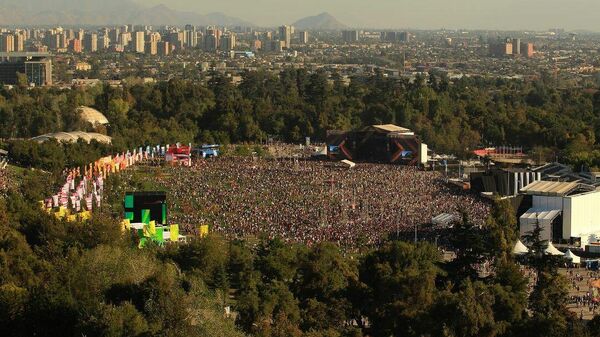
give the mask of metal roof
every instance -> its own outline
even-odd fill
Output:
[[[579,187],[580,184],[576,182],[565,182],[545,181],[536,181],[528,185],[521,189],[521,192],[526,194],[533,195],[562,196],[565,196]]]
[[[106,143],[110,144],[112,142],[112,138],[108,136],[97,133],[92,133],[77,131],[72,132],[62,132],[52,133],[46,134],[31,138],[31,140],[42,142],[46,141],[50,139],[55,139],[60,142],[77,142],[80,138],[89,143],[92,139],[102,143]]]
[[[100,124],[101,125],[108,124],[109,122],[108,120],[102,113],[95,109],[88,107],[84,106],[80,106],[77,110],[79,113],[82,120],[91,124],[96,125]]]

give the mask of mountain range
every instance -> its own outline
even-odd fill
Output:
[[[88,25],[92,26],[97,25],[137,24],[158,25],[178,25],[191,24],[200,26],[204,25],[239,26],[254,27],[255,25],[245,20],[220,13],[199,14],[195,12],[174,10],[163,4],[150,7],[142,5],[133,0],[18,0],[0,0],[0,25]],[[293,24],[298,30],[339,30],[347,27],[328,13],[303,18]]]
[[[149,7],[144,6],[130,0],[54,0],[50,1],[44,0],[21,0],[17,3],[13,0],[0,0],[0,25],[91,25],[122,24],[126,23],[156,25],[177,25],[192,24],[197,25],[254,26],[254,24],[238,18],[228,16],[222,13],[212,13],[204,15],[194,12],[180,11],[174,10],[164,5]]]
[[[328,13],[325,12],[320,14],[313,16],[306,17],[295,22],[293,25],[296,29],[303,30],[341,30],[347,28],[347,26],[338,21],[335,17]]]

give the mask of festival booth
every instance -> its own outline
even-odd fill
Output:
[[[191,144],[188,146],[183,146],[179,144],[175,144],[177,145],[168,146],[166,151],[165,158],[166,162],[174,165],[191,166],[192,164],[191,155],[192,149]]]
[[[126,192],[123,202],[124,212],[124,219],[122,222],[123,231],[129,231],[133,240],[139,248],[143,248],[147,243],[151,241],[159,245],[163,245],[167,242],[180,242],[185,241],[186,237],[179,234],[179,224],[169,224],[167,214],[167,196],[165,192],[159,191],[148,191],[146,192]]]
[[[529,250],[520,240],[517,240],[517,241],[511,252],[513,256],[514,255],[517,256],[521,256],[526,254],[530,251]]]
[[[138,248],[144,248],[149,242],[153,242],[158,245],[161,246],[168,242],[185,242],[186,238],[184,235],[179,234],[179,225],[175,224],[164,226],[157,226],[155,221],[150,221],[147,223],[130,223],[128,219],[122,221],[123,231],[129,231],[133,240]]]
[[[573,253],[571,250],[567,250],[567,251],[564,256],[565,259],[570,260],[570,263],[574,265],[580,265],[581,263],[581,258]]]
[[[553,242],[549,242],[547,247],[544,252],[546,255],[557,256],[564,256],[565,254],[558,250],[552,243]]]

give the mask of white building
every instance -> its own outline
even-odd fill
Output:
[[[538,222],[543,229],[542,234],[542,239],[553,241],[560,239],[568,240],[572,238],[581,239],[582,245],[588,242],[590,236],[597,236],[600,232],[600,191],[593,186],[576,182],[536,181],[521,189],[522,193],[532,196],[532,207],[520,217],[520,236],[530,233]]]

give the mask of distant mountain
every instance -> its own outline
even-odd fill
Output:
[[[347,28],[347,26],[340,22],[334,17],[330,14],[325,12],[318,15],[306,17],[296,21],[293,25],[296,29],[305,30],[341,30]]]
[[[222,13],[213,13],[204,15],[193,12],[187,12],[174,10],[164,5],[159,5],[152,7],[146,7],[129,0],[55,0],[51,1],[43,0],[21,0],[16,5],[14,0],[0,0],[0,24],[7,25],[76,25],[80,24],[91,25],[125,24],[127,23],[157,25],[181,25],[186,24],[205,25],[242,26],[254,26],[253,24],[238,18],[228,16]]]

